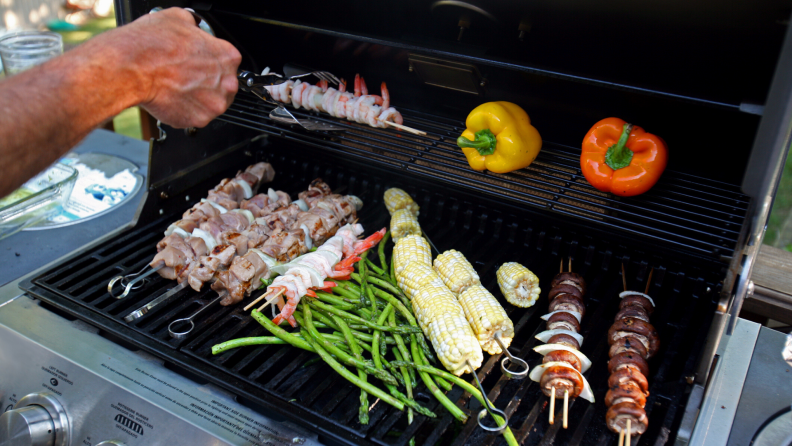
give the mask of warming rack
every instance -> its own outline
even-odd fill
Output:
[[[507,174],[473,171],[454,142],[464,129],[463,122],[403,109],[404,124],[426,132],[426,137],[389,129],[378,129],[316,113],[290,109],[298,118],[318,120],[347,128],[345,132],[307,132],[297,126],[285,126],[276,123],[268,117],[274,106],[261,101],[250,93],[240,91],[235,101],[220,120],[365,161],[373,160],[427,179],[448,185],[493,195],[520,207],[528,206],[568,217],[593,221],[607,232],[629,234],[638,238],[649,238],[649,243],[673,250],[683,250],[698,256],[726,263],[731,259],[749,203],[749,197],[741,193],[738,186],[679,172],[667,171],[656,186],[640,197],[622,198],[600,192],[589,185],[580,171],[578,148],[545,141],[537,160],[527,168]]]

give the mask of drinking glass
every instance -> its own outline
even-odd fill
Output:
[[[44,62],[63,53],[62,37],[57,33],[41,31],[21,31],[8,34],[0,38],[0,56],[5,74],[9,76],[25,70]]]

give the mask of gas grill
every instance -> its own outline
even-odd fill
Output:
[[[432,4],[379,2],[318,15],[313,1],[253,6],[241,2],[178,4],[194,8],[219,35],[241,48],[244,69],[259,71],[266,65],[289,74],[319,69],[350,77],[359,72],[370,79],[385,80],[407,126],[426,132],[424,136],[366,126],[290,108],[297,119],[312,119],[344,127],[342,132],[311,132],[271,120],[272,106],[241,90],[230,109],[204,129],[175,130],[166,126],[152,143],[147,196],[139,210],[136,225],[95,248],[81,250],[57,265],[26,280],[20,286],[50,310],[98,328],[101,335],[131,349],[140,349],[200,386],[208,384],[229,392],[236,402],[262,415],[279,416],[317,435],[324,444],[406,445],[413,436],[418,444],[503,444],[502,437],[486,435],[472,419],[460,425],[421,386],[417,399],[439,415],[435,420],[419,416],[408,426],[405,414],[383,404],[374,404],[369,425],[357,424],[358,390],[309,353],[286,346],[247,347],[212,356],[211,345],[235,338],[268,334],[241,308],[264,291],[257,292],[237,306],[211,308],[197,316],[192,334],[183,340],[170,338],[167,325],[204,307],[216,294],[208,288],[197,293],[188,288],[130,324],[122,317],[175,285],[157,276],[119,301],[106,292],[110,278],[139,271],[147,265],[164,230],[218,181],[259,160],[271,163],[277,172],[272,187],[295,195],[319,176],[339,192],[359,196],[365,204],[358,217],[368,232],[387,226],[390,218],[381,199],[389,187],[402,187],[418,201],[422,228],[440,252],[453,248],[464,253],[496,296],[495,269],[504,262],[517,261],[532,270],[546,288],[564,258],[588,283],[587,310],[580,333],[587,339],[581,349],[594,363],[587,376],[598,402],[571,401],[568,430],[547,422],[548,400],[532,380],[510,380],[501,374],[498,357],[487,356],[478,374],[490,399],[510,416],[510,425],[521,444],[617,444],[618,436],[605,429],[608,348],[606,334],[617,311],[624,264],[628,288],[641,289],[654,268],[650,292],[659,307],[651,318],[663,345],[650,364],[649,430],[633,444],[686,443],[690,419],[702,402],[690,393],[706,384],[718,344],[749,287],[748,276],[787,148],[789,86],[777,80],[763,107],[776,59],[780,74],[792,67],[786,50],[778,57],[785,29],[774,29],[761,38],[769,53],[742,88],[729,89],[723,79],[705,80],[724,63],[717,58],[709,69],[701,60],[685,59],[691,68],[689,80],[636,73],[633,77],[596,64],[588,71],[536,46],[552,32],[524,17],[551,18],[547,12],[502,2],[483,4],[438,1]],[[672,163],[657,185],[642,197],[622,198],[594,190],[582,176],[579,165],[580,140],[592,123],[610,115],[622,116],[666,138]],[[507,174],[472,171],[455,144],[468,111],[481,102],[504,99],[523,105],[544,138],[542,151],[530,167]],[[536,366],[542,358],[533,352],[546,304],[544,292],[536,306],[526,309],[503,305],[516,326],[511,351]],[[116,2],[117,17],[125,23],[160,5],[128,0]],[[448,396],[471,415],[481,406],[456,386]],[[641,34],[634,43],[667,54],[660,42]],[[789,12],[786,5],[779,11],[741,11],[754,20]],[[417,25],[437,24],[434,28],[398,34],[408,18]],[[378,29],[364,17],[394,17]],[[492,26],[492,22],[514,24],[513,36]],[[710,131],[729,133],[729,138],[711,137]],[[757,37],[748,25],[738,32]],[[536,49],[536,63],[524,52]],[[569,41],[560,41],[557,48],[569,48]],[[568,54],[584,57],[582,48]],[[669,19],[669,28],[684,26]]]

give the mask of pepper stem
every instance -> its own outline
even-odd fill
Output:
[[[457,140],[457,145],[462,148],[475,148],[482,156],[491,155],[495,152],[497,141],[495,134],[490,129],[484,129],[475,133],[475,140],[472,141],[461,135]]]
[[[627,141],[634,125],[625,122],[619,141],[614,145],[608,148],[605,159],[606,164],[614,170],[618,170],[628,166],[632,159],[634,152],[627,147]]]

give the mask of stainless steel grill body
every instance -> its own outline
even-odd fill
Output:
[[[788,19],[789,4],[744,2],[731,9],[662,4],[683,18],[652,14],[654,3],[643,3],[625,11],[607,2],[592,9],[580,2],[563,11],[555,4],[512,2],[350,2],[331,6],[310,1],[251,5],[245,2],[157,4],[118,0],[115,11],[123,24],[158,6],[189,6],[200,12],[219,36],[233,42],[243,54],[242,68],[256,72],[268,65],[289,75],[319,69],[350,78],[358,71],[371,80],[386,81],[407,125],[426,131],[426,137],[372,128],[293,110],[294,115],[345,126],[345,132],[309,132],[270,121],[271,106],[242,91],[229,110],[206,128],[189,132],[163,127],[168,137],[152,142],[147,200],[140,208],[136,227],[97,248],[84,251],[21,286],[52,308],[88,322],[113,338],[150,353],[198,383],[211,383],[233,393],[239,402],[263,413],[275,412],[320,434],[322,443],[404,445],[414,436],[419,444],[501,444],[501,438],[484,435],[472,422],[460,425],[438,407],[439,419],[406,424],[406,416],[382,404],[373,407],[369,426],[357,424],[356,389],[321,363],[305,365],[312,355],[283,346],[247,347],[212,357],[211,345],[233,338],[265,333],[240,307],[218,307],[199,316],[193,336],[178,341],[168,337],[167,325],[211,300],[213,292],[185,290],[130,325],[121,318],[173,285],[159,277],[120,302],[105,294],[109,278],[141,269],[150,259],[163,229],[220,179],[257,160],[270,161],[278,172],[272,187],[295,194],[318,176],[342,193],[359,195],[366,204],[359,217],[369,232],[387,225],[388,216],[381,201],[385,188],[402,187],[421,204],[421,226],[440,250],[454,248],[464,253],[477,269],[485,286],[495,292],[495,269],[506,260],[524,263],[548,285],[561,259],[569,258],[588,282],[588,310],[582,326],[583,351],[595,364],[587,376],[600,403],[572,402],[568,431],[547,423],[547,399],[532,381],[511,381],[500,375],[496,357],[488,357],[478,373],[491,399],[510,414],[516,437],[524,444],[616,444],[618,438],[604,426],[608,347],[605,336],[617,309],[623,263],[630,288],[644,287],[650,268],[655,269],[650,292],[659,306],[652,319],[663,345],[650,364],[649,430],[635,444],[685,443],[693,420],[729,310],[740,311],[731,301],[747,288],[752,248],[758,244],[788,143],[790,85],[777,75],[765,107],[776,61],[779,74],[792,67],[792,52],[781,50],[786,28],[768,24]],[[669,168],[655,188],[641,197],[621,198],[595,191],[582,177],[579,166],[579,141],[594,121],[618,115],[666,138],[672,151]],[[473,172],[454,144],[469,109],[489,100],[510,100],[524,106],[544,138],[543,151],[529,168],[505,175]],[[525,310],[506,305],[517,331],[511,349],[535,366],[542,359],[532,351],[546,303],[544,294],[536,306]],[[630,70],[604,60],[597,50],[619,47],[626,44]],[[449,396],[468,412],[476,414],[479,405],[455,387]],[[722,72],[740,57],[754,64],[735,68],[743,81],[735,85]],[[606,18],[618,18],[621,32],[597,27]],[[435,400],[421,395],[422,401],[435,410]]]

